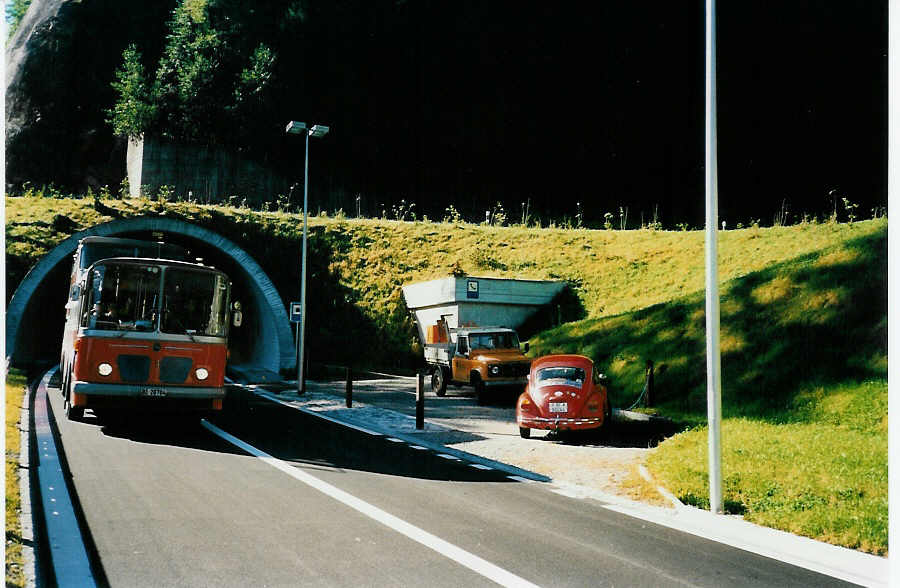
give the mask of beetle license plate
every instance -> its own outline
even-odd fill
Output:
[[[568,406],[566,402],[560,402],[562,403],[554,402],[550,402],[549,405],[549,409],[551,413],[563,413],[568,412]]]
[[[141,395],[151,397],[163,397],[167,395],[166,389],[156,388],[144,388]]]

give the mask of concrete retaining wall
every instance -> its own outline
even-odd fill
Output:
[[[159,187],[165,185],[173,189],[173,194],[181,198],[190,198],[203,202],[224,201],[228,196],[237,195],[251,203],[274,201],[280,194],[288,194],[289,185],[286,180],[258,163],[242,159],[227,151],[203,146],[181,145],[154,138],[129,139],[127,155],[127,172],[131,197],[157,194]]]

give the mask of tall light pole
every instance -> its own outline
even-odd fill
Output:
[[[305,325],[307,316],[306,305],[307,259],[308,215],[307,209],[308,199],[308,168],[309,136],[320,138],[328,133],[330,127],[322,125],[314,125],[309,130],[304,122],[290,121],[286,127],[285,132],[289,134],[305,134],[304,190],[303,213],[303,226],[301,272],[301,319],[299,327],[298,345],[297,387],[298,395],[305,392],[304,354],[305,350]]]
[[[723,513],[721,461],[721,364],[719,330],[720,324],[718,261],[718,234],[717,133],[716,19],[715,0],[706,0],[706,102],[705,133],[706,251],[706,322],[707,388],[710,509],[713,513]]]

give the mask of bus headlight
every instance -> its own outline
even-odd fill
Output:
[[[102,376],[109,376],[112,372],[112,366],[108,363],[102,363],[98,365],[98,373]]]
[[[495,364],[492,364],[488,366],[488,371],[491,376],[498,376],[500,373],[500,369],[499,365]]]
[[[208,378],[209,374],[208,370],[204,368],[199,368],[195,370],[195,375],[197,379],[202,381]]]

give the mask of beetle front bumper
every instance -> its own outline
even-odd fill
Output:
[[[538,429],[559,430],[578,430],[596,428],[602,426],[604,419],[600,417],[582,418],[569,418],[523,417],[519,417],[518,421],[518,425],[522,427]]]

